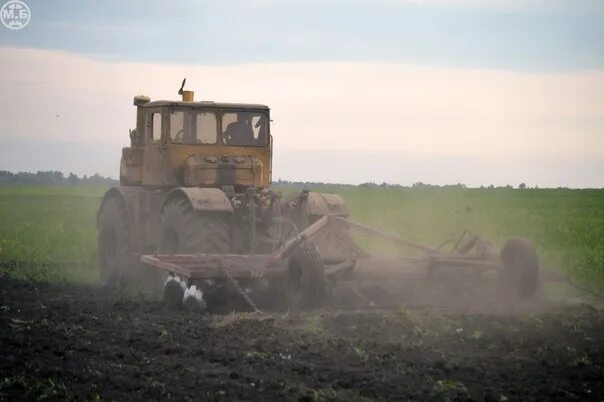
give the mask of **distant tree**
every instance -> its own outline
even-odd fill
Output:
[[[14,175],[10,172],[5,170],[1,170],[0,173],[0,183],[9,183],[13,182],[14,178]]]
[[[79,179],[74,173],[70,173],[67,179],[70,184],[72,185],[76,185],[78,183]]]
[[[518,187],[520,188],[518,189],[524,189],[526,188],[526,184],[523,182],[521,183],[520,183]]]
[[[89,183],[92,184],[96,185],[101,184],[102,180],[102,179],[98,173],[93,174],[95,175],[89,177],[88,180]]]

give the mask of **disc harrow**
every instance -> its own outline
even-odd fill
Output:
[[[183,297],[183,305],[194,306],[198,311],[206,308],[205,294],[211,294],[217,287],[236,294],[249,310],[260,311],[254,299],[264,292],[272,292],[268,308],[285,309],[313,308],[328,304],[343,304],[336,297],[347,292],[352,295],[348,300],[351,306],[370,308],[397,305],[412,294],[431,293],[442,296],[452,292],[458,295],[479,291],[484,286],[487,294],[495,293],[508,300],[523,300],[531,297],[537,288],[538,272],[538,259],[534,248],[527,240],[516,237],[507,241],[500,254],[485,237],[473,235],[466,229],[459,238],[446,241],[438,247],[433,248],[339,216],[322,216],[305,229],[289,237],[269,254],[158,254],[142,255],[140,259],[144,265],[169,272],[170,278],[179,278],[179,283],[166,282],[164,297],[171,305],[176,305],[178,297]],[[354,232],[393,244],[410,252],[410,256],[391,258],[372,255],[364,251],[353,239]],[[196,295],[197,304],[193,303],[184,295],[188,293]],[[494,277],[495,288],[486,286],[488,277]],[[175,289],[181,289],[182,296],[174,297]],[[387,290],[389,286],[395,288],[393,299],[392,292]],[[381,285],[371,287],[372,282]],[[189,291],[193,285],[196,291]]]

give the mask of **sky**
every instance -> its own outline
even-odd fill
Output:
[[[487,185],[526,184],[544,187],[604,187],[604,23],[604,1],[433,0],[315,1],[232,0],[224,1],[29,1],[31,20],[23,30],[9,30],[0,24],[0,169],[33,171],[48,169],[118,177],[121,148],[129,144],[128,129],[135,126],[132,96],[143,93],[154,99],[175,99],[183,76],[199,100],[263,103],[271,107],[275,145],[274,179],[352,183],[373,182]]]

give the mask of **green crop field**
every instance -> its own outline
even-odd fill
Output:
[[[464,228],[484,235],[500,246],[509,237],[519,235],[532,239],[546,268],[564,270],[577,280],[596,288],[604,288],[604,190],[494,189],[380,188],[359,188],[347,186],[330,186],[319,191],[339,193],[348,201],[354,220],[377,227],[413,240],[435,246],[448,238],[455,238]],[[96,262],[96,213],[105,188],[70,186],[0,186],[0,269],[14,276],[54,281],[59,280],[93,282],[99,277]],[[381,249],[382,245],[370,244],[362,239],[363,244],[373,249]]]
[[[0,265],[1,269],[19,277],[43,280],[55,280],[94,281],[99,277],[96,265],[96,214],[104,188],[71,186],[72,187],[54,186],[0,186]]]

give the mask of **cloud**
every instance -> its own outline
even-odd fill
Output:
[[[172,3],[168,11],[163,0],[147,0],[143,8],[138,1],[108,0],[93,3],[64,0],[29,0],[33,19],[26,29],[16,32],[0,29],[0,46],[62,50],[110,60],[159,63],[184,63],[224,65],[254,62],[298,62],[321,61],[394,62],[463,67],[506,68],[527,71],[565,71],[584,68],[604,68],[604,53],[602,49],[604,3],[600,0],[583,0],[576,2],[565,0],[335,0],[331,1],[305,0],[278,1],[274,0],[181,1]]]

